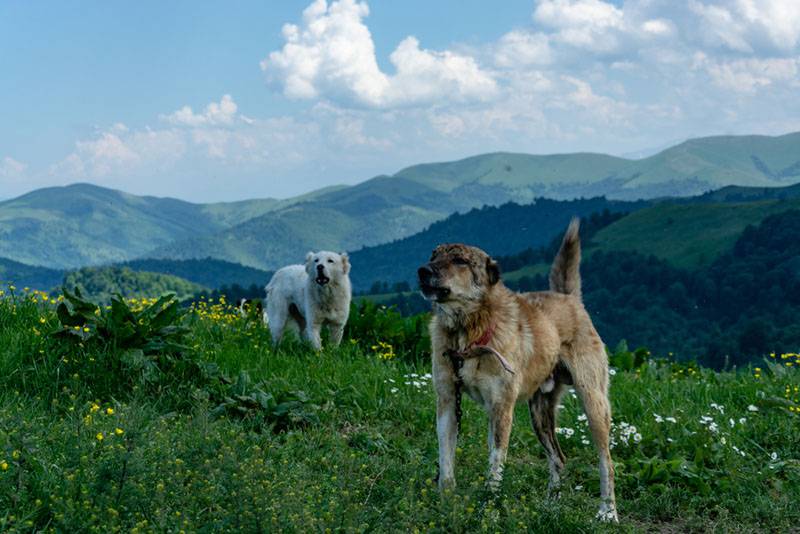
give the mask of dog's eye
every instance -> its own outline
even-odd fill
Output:
[[[453,265],[454,264],[459,265],[468,265],[469,263],[466,259],[459,257],[457,257],[452,260]]]
[[[317,258],[315,258],[314,262],[317,263],[319,263],[319,259]]]
[[[333,260],[329,258],[327,261],[329,263],[334,263],[334,262]]]

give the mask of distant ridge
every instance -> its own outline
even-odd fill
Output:
[[[389,176],[379,176],[353,186],[329,188],[286,200],[269,199],[202,205],[171,199],[140,197],[85,184],[38,190],[0,204],[0,256],[30,264],[64,268],[120,262],[145,257],[192,259],[210,257],[268,271],[301,260],[307,249],[355,250],[407,237],[452,214],[487,205],[499,205],[511,201],[524,204],[538,197],[564,200],[602,196],[616,201],[697,195],[726,186],[753,187],[778,187],[800,182],[800,132],[779,136],[720,136],[691,139],[646,158],[634,160],[593,153],[542,155],[491,153],[451,162],[414,165]]]

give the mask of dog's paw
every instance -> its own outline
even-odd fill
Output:
[[[612,504],[606,503],[602,503],[596,515],[596,519],[602,522],[608,522],[619,523],[618,515],[615,506]]]
[[[454,478],[445,478],[439,477],[438,481],[438,485],[439,491],[443,493],[454,490],[456,483]]]

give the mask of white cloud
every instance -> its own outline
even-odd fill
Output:
[[[535,33],[518,30],[514,30],[503,35],[497,45],[494,55],[495,64],[501,67],[523,67],[531,65],[547,65],[553,62],[553,56],[548,37],[541,33]]]
[[[724,46],[736,52],[751,53],[760,48],[766,48],[783,53],[794,51],[800,41],[800,3],[796,0],[729,0],[707,3],[692,0],[689,4],[690,10],[700,18],[705,32],[701,33],[708,44]]]
[[[120,122],[108,129],[98,132],[93,138],[75,141],[75,150],[60,162],[50,167],[50,174],[78,179],[91,178],[103,179],[111,176],[130,173],[144,167],[152,169],[162,169],[168,167],[183,156],[186,146],[182,133],[175,130],[152,130],[148,128],[142,130],[132,131]]]
[[[238,106],[229,94],[224,94],[219,103],[213,102],[209,103],[206,108],[204,113],[199,114],[195,114],[190,106],[185,106],[169,115],[161,115],[162,119],[172,124],[194,127],[207,126],[228,126],[233,125],[235,120],[240,119],[247,123],[253,120],[240,115],[237,117]]]
[[[614,49],[618,44],[616,32],[624,27],[624,15],[622,10],[609,3],[598,0],[541,0],[533,13],[534,20],[548,28],[555,30],[554,39],[578,47],[606,51]]]
[[[5,156],[0,162],[0,178],[11,180],[17,180],[23,177],[28,166],[24,163],[18,161],[9,156]]]
[[[759,89],[778,83],[787,82],[796,87],[800,87],[800,80],[798,80],[799,64],[798,60],[786,58],[744,59],[729,61],[718,61],[710,58],[702,53],[697,53],[694,59],[694,68],[705,70],[717,86],[729,91],[754,94]]]
[[[329,6],[325,0],[317,0],[303,11],[303,28],[288,23],[282,28],[286,43],[281,50],[272,52],[261,63],[261,67],[271,80],[283,87],[286,97],[303,99],[322,98],[380,108],[425,104],[444,99],[471,100],[484,100],[496,94],[496,82],[491,74],[481,69],[474,58],[449,51],[433,51],[420,48],[418,40],[414,36],[405,37],[389,57],[396,74],[387,74],[381,71],[378,65],[371,33],[363,20],[369,13],[367,3],[353,0],[334,1]]]

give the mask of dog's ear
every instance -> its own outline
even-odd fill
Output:
[[[490,285],[495,285],[500,279],[500,267],[496,261],[489,257],[486,263],[486,268],[488,280]]]
[[[349,257],[347,253],[343,252],[339,254],[341,255],[343,273],[345,274],[349,274],[350,268]]]
[[[309,251],[306,256],[305,260],[307,264],[310,263],[313,258],[314,253],[313,251]]]

